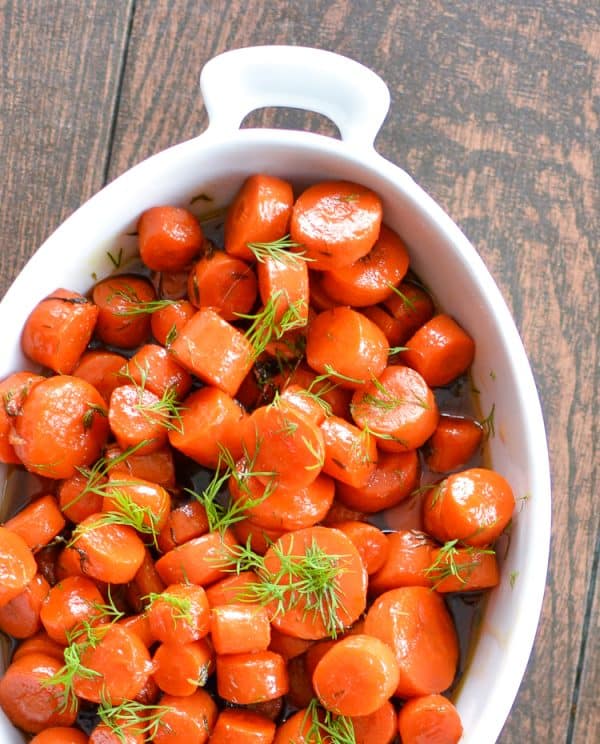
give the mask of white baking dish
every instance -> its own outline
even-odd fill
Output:
[[[550,478],[543,420],[534,381],[518,332],[498,289],[472,245],[442,209],[402,170],[380,156],[372,145],[389,107],[389,93],[381,78],[356,62],[328,52],[300,47],[269,47],[241,48],[210,60],[201,74],[201,88],[211,124],[201,136],[157,154],[128,171],[79,208],[43,244],[12,285],[0,305],[1,348],[0,378],[27,365],[19,346],[20,329],[36,301],[59,286],[86,292],[95,280],[109,274],[114,267],[105,252],[132,242],[126,237],[142,210],[162,202],[186,204],[199,191],[212,195],[215,205],[226,205],[245,176],[262,170],[291,180],[299,186],[322,179],[339,178],[359,182],[375,190],[383,198],[385,221],[403,237],[410,249],[412,267],[433,290],[442,307],[470,332],[478,344],[473,374],[484,412],[496,404],[496,435],[490,442],[492,464],[511,482],[517,498],[528,496],[515,516],[510,549],[502,567],[502,582],[489,599],[478,641],[456,700],[464,725],[464,744],[486,744],[496,741],[516,695],[530,653],[541,607],[547,566],[550,532]],[[238,129],[245,115],[256,108],[278,105],[315,111],[329,117],[340,128],[341,140],[299,131]],[[0,720],[0,740],[7,743],[23,740],[3,716]],[[5,482],[5,471],[0,471],[0,484]]]

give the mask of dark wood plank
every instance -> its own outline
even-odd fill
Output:
[[[596,580],[594,596],[589,615],[588,636],[587,646],[582,665],[580,678],[577,680],[579,693],[576,703],[572,710],[572,743],[577,744],[581,742],[600,742],[600,715],[598,711],[598,705],[597,696],[600,689],[600,587]]]
[[[0,129],[3,172],[0,187],[0,297],[38,245],[78,206],[102,186],[127,29],[131,1],[96,0],[93,4],[75,1],[55,2],[39,0],[24,3],[15,0],[0,2],[1,58],[2,66]]]

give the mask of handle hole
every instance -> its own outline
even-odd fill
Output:
[[[242,122],[241,128],[270,128],[308,131],[332,137],[337,139],[341,139],[340,131],[334,123],[327,117],[318,113],[289,107],[264,107],[253,111],[246,116]]]

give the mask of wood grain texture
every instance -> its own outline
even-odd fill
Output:
[[[0,151],[2,155],[2,177],[0,181],[0,297],[4,293],[24,263],[42,241],[77,207],[102,186],[124,45],[126,40],[129,3],[104,0],[89,3],[36,0],[25,2],[3,0],[0,4],[0,46],[2,70],[0,120]]]
[[[249,0],[137,0],[125,57],[130,1],[57,2],[1,3],[4,76],[0,131],[7,175],[0,182],[0,292],[6,287],[19,266],[46,234],[102,183],[104,169],[112,179],[143,158],[202,131],[207,121],[199,100],[198,77],[202,65],[219,51],[253,44],[288,43],[328,48],[355,58],[378,72],[390,86],[393,106],[376,144],[383,155],[407,169],[465,230],[489,266],[515,316],[537,378],[547,426],[553,474],[553,542],[549,578],[539,633],[523,685],[500,740],[501,744],[536,742],[597,743],[600,718],[595,699],[599,678],[597,567],[598,509],[596,505],[598,322],[599,226],[600,9],[586,0],[433,0],[424,4],[421,0],[309,0],[305,2]],[[248,124],[301,127],[332,133],[333,128],[316,115],[268,110],[250,115]],[[118,112],[111,140],[110,120],[119,89]],[[119,63],[126,62],[120,90]],[[49,102],[41,95],[49,85],[52,92]]]

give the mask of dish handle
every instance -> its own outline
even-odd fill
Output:
[[[247,114],[257,109],[269,106],[284,106],[317,112],[331,119],[338,126],[343,142],[370,149],[389,109],[390,98],[387,86],[376,73],[354,60],[325,50],[296,46],[273,45],[242,48],[226,52],[211,59],[203,68],[200,79],[200,86],[209,119],[208,132],[222,134],[236,131]]]

